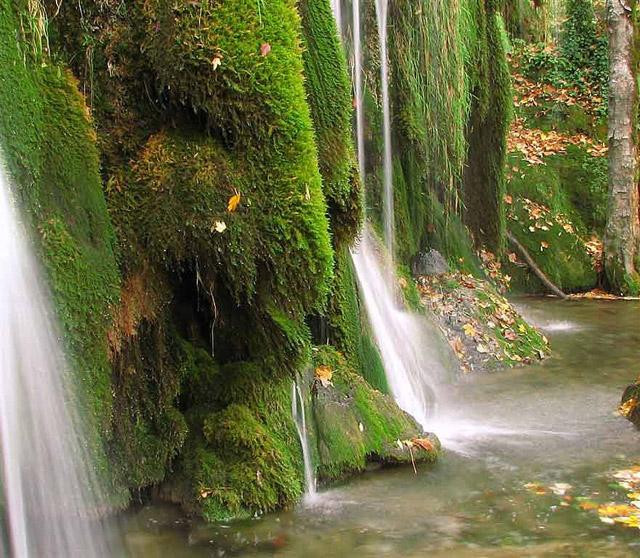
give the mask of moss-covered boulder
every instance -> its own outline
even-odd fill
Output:
[[[285,374],[275,379],[261,363],[249,362],[220,366],[215,363],[207,352],[182,341],[185,390],[184,405],[188,405],[187,419],[189,426],[189,436],[182,452],[176,463],[175,470],[161,490],[163,497],[180,504],[186,509],[211,521],[251,516],[293,505],[304,491],[304,478],[301,449],[291,411],[292,378]]]
[[[598,171],[600,159],[587,155],[590,165],[578,166],[562,155],[548,157],[545,165],[531,165],[521,159],[519,155],[510,155],[510,168],[508,222],[509,230],[527,250],[538,266],[553,283],[567,292],[589,290],[596,286],[598,280],[597,263],[594,259],[595,254],[588,249],[592,234],[597,234],[602,224],[601,212],[606,199],[606,175]],[[511,259],[506,259],[507,272],[512,276],[514,290],[529,292],[545,292],[544,286],[530,269],[521,263],[522,258],[515,248],[511,248]],[[581,158],[582,149],[576,148],[570,150],[569,156]],[[588,228],[585,221],[596,229]]]
[[[322,346],[314,350],[314,366],[331,372],[314,381],[312,407],[316,433],[318,456],[318,475],[321,481],[328,482],[363,470],[369,461],[387,464],[395,464],[417,462],[434,462],[441,446],[435,437],[425,434],[415,420],[399,408],[391,396],[383,394],[373,388],[349,366],[343,356],[330,346]]]

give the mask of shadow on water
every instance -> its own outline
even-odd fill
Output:
[[[603,502],[616,499],[607,473],[639,461],[638,432],[615,412],[623,387],[636,376],[640,338],[637,322],[639,303],[564,302],[530,299],[518,302],[525,314],[547,331],[555,351],[552,357],[539,365],[464,378],[451,388],[447,403],[449,422],[436,431],[450,448],[436,466],[421,468],[415,476],[410,468],[368,472],[346,485],[324,491],[316,504],[243,522],[210,526],[186,520],[175,508],[149,507],[127,518],[127,543],[133,557],[268,556],[306,557],[377,556],[401,557],[434,556],[634,556],[640,554],[640,541],[635,530],[602,524],[594,512],[581,510],[573,501],[548,491],[540,496],[525,487],[526,483],[568,483],[570,498],[584,497]],[[572,327],[553,328],[558,322]]]

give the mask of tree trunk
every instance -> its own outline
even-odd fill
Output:
[[[638,258],[640,247],[640,230],[638,198],[637,153],[634,128],[637,111],[637,90],[633,50],[634,38],[633,12],[635,0],[607,0],[610,71],[609,106],[609,193],[608,216],[604,242],[605,266],[607,277],[613,290],[627,294],[638,289]]]

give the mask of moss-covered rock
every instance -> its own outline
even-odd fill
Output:
[[[587,249],[589,234],[584,218],[593,226],[600,228],[602,205],[606,198],[606,176],[599,172],[598,159],[582,153],[582,149],[571,147],[568,155],[584,162],[578,167],[574,160],[563,155],[548,157],[545,165],[529,165],[514,154],[510,159],[511,177],[509,183],[509,192],[512,199],[508,214],[509,229],[530,254],[540,269],[560,288],[569,292],[592,289],[597,284],[598,276],[592,256]],[[528,267],[507,260],[507,270],[513,279],[513,289],[528,292],[545,292],[543,285]],[[516,252],[518,260],[522,257]]]
[[[188,440],[176,464],[175,472],[162,489],[163,496],[212,521],[242,517],[276,510],[296,503],[304,488],[302,454],[291,412],[291,379],[286,376],[276,379],[259,363],[240,363],[219,367],[205,351],[183,341],[186,395],[184,403],[191,407],[187,415],[190,431]]]
[[[331,481],[363,470],[369,460],[384,463],[411,463],[412,459],[418,462],[433,462],[437,457],[440,445],[434,437],[428,438],[433,447],[429,450],[419,446],[414,448],[405,442],[418,439],[428,439],[414,419],[400,409],[391,397],[375,390],[352,369],[342,355],[330,346],[321,346],[314,351],[314,365],[329,367],[332,373],[330,382],[317,380],[314,384],[312,409],[316,430],[318,454],[319,458],[318,469],[319,478],[323,481]]]
[[[302,19],[305,48],[303,53],[305,80],[318,149],[319,166],[323,181],[323,189],[329,208],[334,242],[349,244],[358,233],[363,211],[363,195],[358,174],[351,128],[353,108],[351,87],[344,50],[338,35],[329,0],[304,0],[298,4]]]

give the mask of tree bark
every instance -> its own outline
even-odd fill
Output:
[[[606,275],[613,290],[627,294],[637,288],[638,274],[638,259],[640,248],[640,234],[638,180],[638,166],[635,127],[637,112],[637,87],[633,48],[634,38],[633,12],[636,0],[607,0],[610,80],[609,93],[609,191],[608,216],[604,242],[604,259]]]

